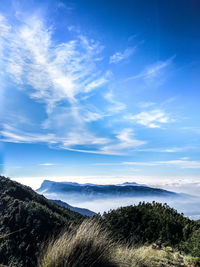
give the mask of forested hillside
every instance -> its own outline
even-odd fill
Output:
[[[142,202],[135,206],[123,207],[103,214],[103,223],[112,233],[113,238],[117,241],[132,245],[138,245],[151,244],[155,242],[158,246],[171,246],[200,259],[200,222],[191,220],[178,213],[177,211],[167,205],[154,202],[152,203],[146,203]]]
[[[61,207],[49,201],[44,197],[36,193],[30,188],[8,179],[4,177],[0,177],[0,237],[1,235],[0,244],[0,263],[5,265],[23,267],[27,266],[32,267],[36,266],[37,257],[40,251],[40,246],[42,242],[51,236],[55,235],[60,232],[63,227],[68,228],[70,224],[79,222],[83,217],[77,213]]]

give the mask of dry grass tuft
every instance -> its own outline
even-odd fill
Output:
[[[143,247],[135,248],[129,248],[119,247],[116,249],[116,253],[115,257],[116,257],[120,267],[168,267],[172,266],[177,267],[182,266],[186,266],[184,263],[184,258],[180,253],[171,251],[171,248],[161,249],[155,249],[151,246],[141,246]]]
[[[107,232],[101,228],[101,226],[94,220],[90,219],[84,221],[78,228],[70,233],[66,232],[61,235],[60,237],[55,240],[50,242],[46,250],[39,260],[39,267],[102,267],[117,267],[117,266],[112,259],[111,255],[113,254],[113,245],[111,241]]]

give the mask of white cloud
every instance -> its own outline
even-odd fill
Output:
[[[138,103],[138,106],[142,108],[148,108],[153,106],[157,103],[151,102],[142,102]]]
[[[110,56],[109,64],[110,63],[117,63],[130,57],[135,51],[136,47],[133,47],[125,49],[123,52],[116,52],[114,55]]]
[[[10,29],[10,27],[7,22],[6,18],[1,14],[0,15],[0,34],[1,38],[6,36]]]
[[[17,130],[11,126],[7,125],[4,125],[4,129],[0,131],[0,136],[1,134],[0,140],[5,142],[20,143],[46,143],[67,150],[80,152],[100,154],[108,154],[102,150],[101,152],[101,147],[112,141],[109,138],[97,137],[91,133],[86,131],[79,132],[74,130],[63,136],[59,136],[52,133],[45,134],[35,133],[30,133],[19,130]],[[92,148],[91,150],[87,149],[78,149],[77,146],[83,146],[86,145]]]
[[[42,163],[38,165],[42,166],[55,166],[57,164],[51,163]]]
[[[79,145],[87,145],[91,146],[96,145],[101,145],[109,142],[109,140],[108,138],[96,137],[90,133],[85,131],[86,132],[79,132],[73,131],[69,133],[67,137],[63,142],[63,148],[65,148],[67,149],[74,146]]]
[[[198,126],[187,126],[180,128],[184,131],[188,131],[196,134],[200,134],[200,127]]]
[[[179,152],[190,149],[191,151],[192,147],[190,146],[186,146],[184,147],[176,147],[160,148],[150,148],[140,149],[137,151],[146,152],[152,152],[167,153],[174,153]]]
[[[126,118],[133,122],[143,125],[150,128],[161,128],[161,125],[169,122],[170,121],[168,116],[166,115],[164,111],[157,109],[149,111],[144,111],[139,113],[135,115],[127,115]]]
[[[115,155],[125,154],[135,149],[140,146],[141,146],[147,143],[148,142],[136,139],[132,129],[128,128],[124,129],[116,135],[116,142],[106,145],[101,148],[102,152],[106,154],[117,154]]]
[[[54,134],[50,133],[46,134],[34,133],[29,133],[19,130],[16,129],[9,125],[4,124],[2,128],[4,129],[0,131],[1,136],[2,136],[0,140],[5,142],[22,143],[39,143],[37,142],[52,144],[57,143],[58,141]]]
[[[124,162],[121,164],[128,165],[145,166],[175,166],[179,167],[183,169],[199,169],[200,167],[200,161],[190,160],[186,159],[188,158],[183,158],[181,159],[175,160],[163,161],[145,162]]]
[[[125,104],[121,102],[116,100],[112,91],[111,89],[110,91],[106,92],[106,94],[104,96],[105,99],[111,103],[111,104],[108,108],[108,113],[109,111],[110,115],[121,112],[122,111],[126,109],[126,105]]]
[[[115,135],[115,137],[111,139],[107,138],[96,138],[96,141],[92,136],[92,138],[89,136],[85,137],[81,135],[76,133],[72,134],[71,138],[72,138],[69,143],[64,143],[63,149],[64,148],[68,150],[86,153],[100,154],[113,155],[124,155],[130,153],[130,152],[135,150],[139,147],[146,144],[147,142],[142,140],[136,139],[132,129],[127,128],[122,130],[122,131]],[[79,139],[79,143],[83,144],[84,140],[88,140],[88,145],[97,145],[96,149],[90,150],[92,149],[83,149],[70,147],[74,140],[75,140]],[[76,143],[75,141],[74,144]]]
[[[137,79],[141,78],[148,81],[155,81],[169,65],[171,65],[172,62],[175,56],[172,57],[165,61],[159,61],[155,63],[144,68],[145,69],[138,74],[130,77],[126,79],[126,81],[130,80]]]
[[[105,115],[96,112],[92,112],[88,110],[87,110],[84,116],[84,121],[89,122],[98,120],[103,118],[104,116]]]
[[[97,80],[93,81],[89,84],[86,86],[86,88],[85,92],[89,92],[93,90],[93,89],[102,85],[106,83],[107,81],[108,80],[104,77],[102,78],[101,78]]]
[[[50,110],[57,102],[64,100],[73,103],[77,101],[76,96],[81,93],[86,93],[94,89],[103,85],[107,80],[106,75],[98,72],[94,63],[94,59],[100,52],[102,48],[99,44],[89,40],[85,37],[81,36],[77,39],[64,43],[58,45],[53,42],[52,37],[53,33],[51,29],[46,27],[42,21],[36,17],[31,17],[23,24],[21,26],[10,31],[7,40],[7,47],[6,47],[8,58],[7,72],[14,78],[16,83],[31,86],[33,90],[30,94],[33,98],[41,100],[46,103]]]
[[[31,88],[31,90],[26,89],[29,96],[35,100],[46,104],[46,111],[48,118],[42,124],[42,128],[49,133],[40,134],[41,130],[35,133],[29,133],[19,129],[16,124],[5,127],[1,133],[4,137],[4,141],[23,142],[39,142],[60,143],[65,146],[84,144],[89,144],[105,143],[106,138],[96,137],[89,129],[87,124],[105,117],[102,112],[92,106],[82,105],[80,96],[87,96],[89,92],[104,85],[109,79],[109,72],[101,73],[97,68],[95,64],[95,59],[104,48],[93,40],[89,40],[85,37],[81,35],[75,40],[57,45],[52,39],[53,33],[51,29],[46,27],[43,21],[35,16],[28,18],[28,19],[18,27],[10,28],[4,43],[4,60],[7,74],[11,75],[14,82],[22,88]],[[64,107],[60,107],[60,101],[66,103]]]

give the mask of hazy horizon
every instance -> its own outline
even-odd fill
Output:
[[[200,218],[200,197],[187,194],[177,193],[168,192],[164,190],[158,190],[158,187],[153,192],[152,187],[147,187],[144,191],[144,184],[130,185],[133,186],[133,190],[126,192],[128,191],[124,188],[128,185],[119,186],[118,184],[117,190],[113,187],[109,187],[108,191],[105,189],[108,187],[103,187],[99,188],[99,185],[93,184],[90,190],[88,190],[88,182],[85,187],[84,184],[75,184],[68,182],[60,183],[53,187],[50,182],[45,182],[40,188],[37,192],[43,195],[49,199],[60,200],[65,202],[73,206],[81,208],[86,208],[93,211],[97,213],[101,213],[109,211],[109,210],[131,205],[136,205],[140,202],[152,202],[167,203],[171,207],[175,209],[179,212],[184,214],[192,219],[196,219]]]
[[[115,177],[117,176],[111,177],[87,177],[81,176],[83,177],[50,177],[40,178],[36,177],[28,178],[10,178],[22,184],[29,186],[34,190],[39,189],[42,184],[44,180],[48,180],[56,182],[72,182],[82,184],[90,183],[100,185],[112,185],[121,184],[127,182],[134,182],[141,185],[146,185],[151,187],[164,189],[170,191],[180,193],[184,193],[189,194],[195,196],[199,196],[200,192],[200,183],[197,181],[189,179],[182,180],[178,179],[174,182],[169,183],[167,179],[162,181],[163,182],[158,183],[157,179],[153,180],[153,178],[150,179],[138,177]]]

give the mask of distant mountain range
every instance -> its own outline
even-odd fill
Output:
[[[78,213],[85,216],[92,216],[97,215],[96,213],[90,210],[82,208],[75,207],[68,204],[67,203],[60,200],[56,200],[48,199],[52,202],[55,203],[60,206],[67,208],[70,210]]]
[[[41,186],[36,192],[43,194],[48,197],[52,195],[63,195],[67,196],[72,199],[77,199],[87,200],[111,198],[120,197],[138,197],[142,196],[167,197],[171,198],[178,197],[179,194],[165,190],[157,188],[153,188],[145,185],[141,185],[136,183],[129,183],[127,182],[122,184],[112,185],[107,185],[87,184],[83,184],[68,182],[57,182],[46,180],[44,180]]]

